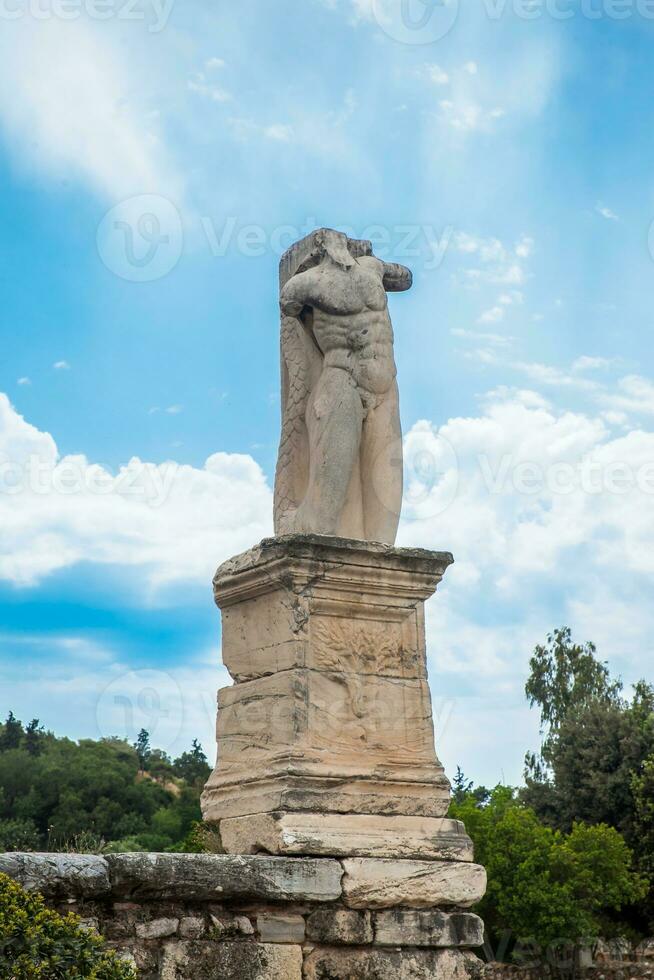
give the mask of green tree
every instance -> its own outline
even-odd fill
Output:
[[[473,781],[466,778],[460,766],[457,766],[456,774],[452,782],[452,798],[455,803],[463,803],[466,797],[472,790],[474,785]]]
[[[635,808],[633,777],[654,749],[654,690],[642,681],[636,684],[631,701],[622,696],[622,682],[612,679],[606,666],[596,659],[594,644],[588,643],[583,647],[573,644],[570,629],[562,629],[549,636],[547,647],[537,647],[531,662],[531,673],[525,689],[530,703],[540,705],[542,726],[546,734],[539,754],[527,755],[523,798],[546,823],[568,832],[575,822],[606,823],[623,833],[631,847],[639,850],[635,829]]]
[[[530,662],[530,675],[526,685],[526,694],[531,706],[538,705],[541,713],[541,726],[551,734],[555,734],[572,709],[577,709],[596,704],[617,705],[621,703],[622,683],[618,680],[612,680],[607,665],[598,661],[594,644],[588,641],[584,646],[573,643],[570,627],[563,627],[548,635],[546,646],[536,646]]]
[[[152,752],[149,733],[143,728],[139,733],[137,740],[134,746],[138,757],[140,770],[144,772],[148,770],[148,765]]]
[[[194,785],[202,787],[206,782],[211,772],[206,756],[201,745],[197,739],[194,738],[191,750],[182,754],[174,763],[174,772],[188,783]]]
[[[39,726],[39,719],[33,719],[27,726],[25,730],[24,745],[27,752],[33,756],[39,755],[43,747],[43,740],[44,732],[43,728]]]
[[[9,751],[13,749],[17,749],[20,745],[24,734],[22,723],[16,719],[12,711],[10,711],[0,733],[0,752]]]
[[[648,930],[654,930],[654,754],[642,764],[639,772],[633,775],[632,787],[635,801],[635,836],[639,842],[639,864],[649,883],[649,892],[644,911],[647,922]]]
[[[501,786],[494,789],[487,804],[480,804],[470,792],[463,802],[452,805],[451,816],[463,820],[475,846],[476,859],[487,868],[489,889],[479,908],[492,941],[497,943],[503,933],[511,932],[515,950],[535,942],[540,948],[566,941],[576,943],[586,938],[601,935],[612,914],[643,897],[646,887],[641,877],[631,870],[631,851],[616,830],[606,826],[587,827],[579,824],[567,835],[542,824],[533,810],[521,803],[515,790]]]

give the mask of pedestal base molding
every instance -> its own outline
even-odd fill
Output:
[[[240,854],[267,853],[277,855],[298,856],[302,855],[347,857],[366,856],[384,858],[415,858],[427,860],[471,861],[473,857],[472,844],[462,823],[454,820],[405,816],[387,816],[298,813],[277,813],[222,819],[220,826],[222,844],[227,853]]]

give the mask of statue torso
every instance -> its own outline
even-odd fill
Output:
[[[346,370],[361,389],[376,395],[384,395],[393,384],[396,374],[393,352],[393,333],[383,281],[383,265],[378,259],[363,257],[350,269],[345,270],[331,263],[324,263],[297,276],[289,282],[282,299],[282,306],[289,303],[311,308],[313,335],[324,356],[324,366]]]

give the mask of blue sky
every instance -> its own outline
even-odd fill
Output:
[[[145,723],[161,746],[178,753],[198,734],[211,752],[215,689],[227,679],[219,664],[219,622],[209,584],[216,564],[271,532],[271,485],[279,429],[277,267],[280,249],[312,227],[329,224],[375,240],[378,254],[412,266],[413,291],[392,300],[408,468],[400,542],[453,551],[457,560],[428,609],[430,668],[440,752],[450,772],[458,763],[477,781],[519,781],[524,753],[538,744],[538,723],[522,695],[530,651],[555,625],[570,624],[579,640],[592,639],[627,684],[651,673],[654,480],[652,289],[654,15],[645,0],[505,0],[431,6],[408,0],[408,23],[399,0],[245,0],[243,4],[112,0],[101,9],[91,0],[11,0],[0,13],[0,183],[3,304],[0,313],[0,707],[74,737],[124,734]]]

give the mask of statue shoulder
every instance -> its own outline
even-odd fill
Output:
[[[282,312],[288,315],[297,316],[306,305],[311,305],[311,298],[315,285],[315,275],[312,269],[295,275],[284,285],[280,295],[280,303]]]

